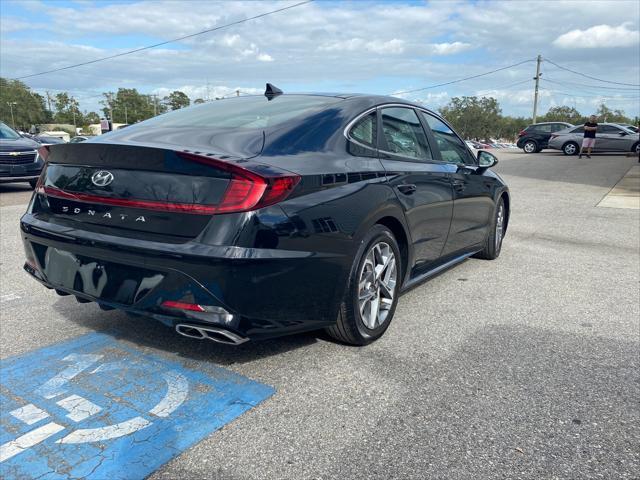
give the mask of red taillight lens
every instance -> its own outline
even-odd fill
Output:
[[[41,146],[41,147],[37,149],[37,150],[39,154],[43,159],[46,163],[46,161],[49,155],[49,147],[45,146]]]
[[[519,137],[521,137],[525,135],[526,134],[525,130],[521,130],[518,134]]]
[[[216,208],[216,213],[241,212],[261,208],[276,203],[285,199],[300,181],[300,177],[293,174],[274,176],[264,176],[237,165],[210,158],[179,151],[178,156],[187,160],[198,162],[231,173],[232,177],[220,204]]]
[[[554,139],[554,138],[558,137],[558,135],[552,134],[550,138],[550,139]]]
[[[199,312],[204,312],[206,311],[204,307],[200,305],[174,301],[165,301],[160,305],[167,308],[192,311]]]

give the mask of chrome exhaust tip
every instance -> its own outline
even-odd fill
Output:
[[[180,323],[175,326],[176,332],[186,337],[200,340],[207,339],[216,342],[229,345],[239,345],[248,341],[249,338],[240,336],[230,331],[224,329],[211,326],[207,326],[192,324],[184,324]]]

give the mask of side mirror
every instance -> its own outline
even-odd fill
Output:
[[[488,151],[480,150],[477,156],[478,160],[478,164],[480,168],[486,169],[494,167],[498,162],[498,158],[494,155]]]
[[[627,136],[628,134],[627,132],[621,131],[619,134],[619,136]]]

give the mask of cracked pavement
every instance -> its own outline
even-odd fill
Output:
[[[2,314],[0,325],[2,359],[90,332],[104,332],[136,351],[156,355],[215,376],[217,365],[277,389],[274,395],[174,458],[151,475],[150,479],[291,479],[424,478],[479,479],[507,478],[540,479],[637,478],[640,467],[640,262],[640,216],[636,210],[595,207],[637,160],[621,155],[594,155],[590,161],[551,152],[529,155],[518,152],[498,152],[500,162],[496,169],[509,182],[512,195],[512,216],[500,259],[494,262],[471,259],[402,296],[391,328],[381,340],[363,349],[338,345],[319,332],[232,347],[183,338],[157,322],[108,311],[46,291],[21,271],[22,253],[16,225],[29,192],[0,185],[1,262]]]

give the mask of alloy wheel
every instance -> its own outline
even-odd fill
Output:
[[[576,145],[572,143],[565,145],[564,150],[564,152],[568,155],[572,155],[576,153],[577,149]]]
[[[495,232],[495,247],[496,251],[499,251],[503,237],[504,227],[504,219],[505,215],[504,210],[504,204],[500,203],[498,212],[497,214]]]
[[[393,305],[398,271],[394,250],[385,242],[379,242],[372,246],[366,256],[360,271],[358,287],[358,307],[364,325],[369,329],[373,330],[385,322]]]
[[[531,142],[527,142],[524,146],[524,151],[527,153],[534,153],[536,149],[536,147],[535,143]]]

